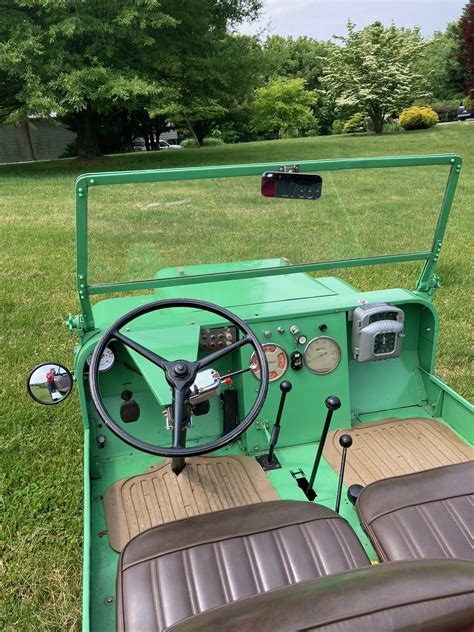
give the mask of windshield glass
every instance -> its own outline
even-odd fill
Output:
[[[95,285],[197,274],[211,271],[200,267],[190,271],[187,266],[261,260],[268,260],[252,267],[271,267],[282,258],[297,264],[417,252],[430,250],[448,176],[449,165],[401,168],[377,168],[319,172],[322,178],[322,194],[319,200],[288,200],[263,197],[260,192],[260,176],[251,176],[90,187],[88,202],[89,285]]]

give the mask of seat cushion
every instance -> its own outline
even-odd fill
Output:
[[[321,632],[471,632],[474,619],[474,562],[441,559],[387,563],[335,575],[269,592],[214,609],[188,619],[172,628],[172,632],[285,632],[317,630]]]
[[[349,524],[332,510],[309,502],[287,501],[271,501],[202,515],[158,526],[138,535],[127,544],[120,557],[117,579],[117,629],[126,632],[153,632],[161,630],[187,618],[216,607],[293,584],[370,565],[370,561]]]
[[[440,558],[450,558],[474,560],[474,462],[471,461],[378,481],[367,486],[360,495],[357,502],[357,508],[363,527],[373,544],[381,560],[398,560]]]

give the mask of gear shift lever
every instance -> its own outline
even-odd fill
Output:
[[[313,488],[314,483],[319,466],[323,451],[329,428],[334,411],[340,408],[341,404],[340,399],[336,396],[328,396],[325,401],[325,405],[328,411],[319,443],[309,483],[306,478],[304,472],[300,469],[296,471],[290,471],[297,484],[302,490],[308,499],[308,500],[313,501],[317,495]]]
[[[344,434],[340,436],[339,441],[340,446],[343,448],[342,453],[340,469],[335,509],[338,514],[339,512],[343,480],[347,453],[348,448],[352,446],[353,441],[351,435]]]
[[[286,380],[280,383],[281,396],[279,406],[275,423],[273,427],[269,445],[269,451],[267,455],[263,455],[256,457],[257,460],[265,471],[280,468],[281,466],[278,460],[274,454],[274,449],[277,443],[279,436],[281,424],[281,419],[287,394],[292,390],[292,383]]]

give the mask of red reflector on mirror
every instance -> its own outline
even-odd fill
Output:
[[[263,177],[261,183],[261,195],[268,197],[275,197],[276,185],[276,179],[272,178],[267,178]]]

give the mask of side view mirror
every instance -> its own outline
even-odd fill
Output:
[[[48,362],[36,366],[30,373],[27,380],[27,390],[32,399],[38,403],[44,405],[52,405],[57,404],[63,401],[68,397],[72,390],[73,384],[73,379],[72,375],[68,369],[60,364],[52,362]]]

